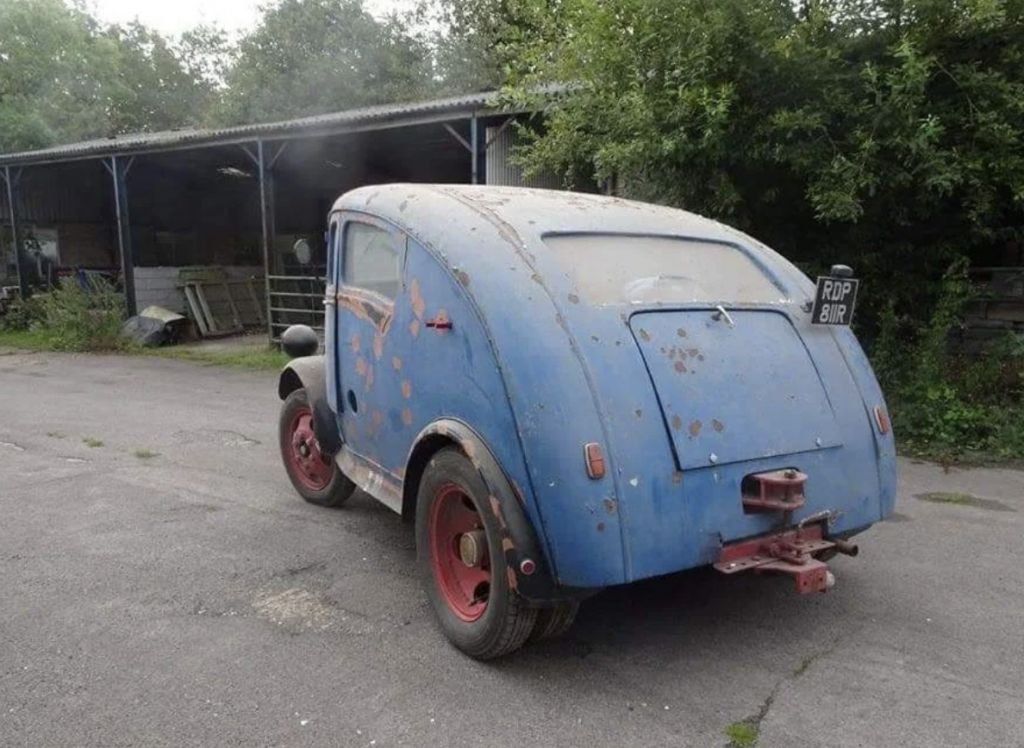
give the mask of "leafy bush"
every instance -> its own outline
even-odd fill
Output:
[[[891,304],[883,310],[872,356],[876,372],[886,393],[899,443],[907,451],[948,460],[980,452],[988,457],[1024,458],[1024,336],[1008,334],[978,357],[952,353],[949,346],[950,333],[960,322],[963,307],[971,292],[966,275],[966,263],[958,260],[947,272],[943,279],[938,301],[928,324],[915,332],[907,320],[897,317]]]
[[[0,331],[28,331],[33,325],[43,321],[43,312],[36,298],[22,299],[18,298],[12,301],[8,306],[6,310],[0,317]]]
[[[50,336],[54,349],[72,351],[105,351],[123,349],[127,341],[120,335],[124,317],[124,297],[107,281],[98,277],[89,277],[84,288],[76,279],[64,279],[58,289],[34,297],[33,301],[39,307],[41,319],[33,325],[33,329],[40,329]]]

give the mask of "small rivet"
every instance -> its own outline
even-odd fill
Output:
[[[709,461],[713,464],[718,462],[718,457],[715,453],[711,453],[709,457]]]

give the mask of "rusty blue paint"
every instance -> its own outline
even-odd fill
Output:
[[[328,306],[328,398],[338,414],[347,457],[380,474],[390,497],[402,483],[416,437],[440,421],[461,422],[478,435],[511,484],[518,487],[526,514],[560,585],[602,587],[710,563],[724,543],[772,530],[778,518],[743,513],[739,485],[746,474],[793,466],[808,474],[806,504],[792,520],[826,510],[833,512],[835,533],[858,533],[894,510],[895,465],[891,434],[878,434],[869,413],[884,400],[863,351],[849,330],[814,327],[800,305],[813,291],[813,284],[781,256],[738,231],[685,212],[605,197],[551,191],[461,186],[389,185],[357,189],[341,197],[333,208],[332,221],[366,221],[388,229],[402,250],[401,287],[396,299],[372,313],[357,304],[366,297],[344,285],[335,250],[331,280],[337,289],[337,306]],[[593,303],[543,237],[587,232],[718,242],[746,253],[778,290],[778,298],[723,303],[730,324],[713,318],[717,303]],[[588,477],[582,447],[593,442],[602,446],[608,473],[598,481]],[[426,320],[442,316],[453,322],[450,330],[425,327]],[[352,389],[359,410],[346,405]]]

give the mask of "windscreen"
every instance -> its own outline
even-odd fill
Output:
[[[780,303],[786,295],[747,254],[733,246],[718,243],[671,237],[594,234],[550,235],[543,239],[574,280],[582,296],[592,304],[699,303]]]

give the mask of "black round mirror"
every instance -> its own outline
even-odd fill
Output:
[[[293,252],[298,262],[302,265],[309,265],[312,259],[312,249],[309,243],[306,239],[302,238],[302,239],[297,240],[293,246]]]
[[[281,347],[287,356],[294,358],[315,355],[319,349],[319,340],[315,331],[308,326],[299,324],[288,327],[281,336]]]

